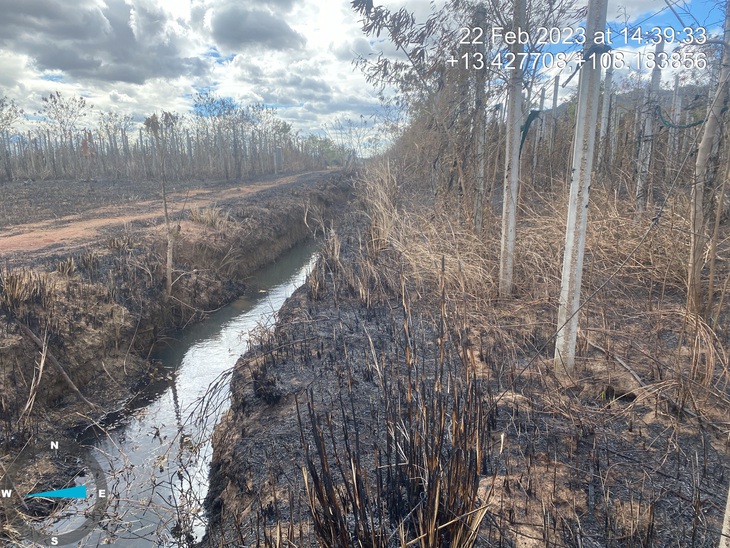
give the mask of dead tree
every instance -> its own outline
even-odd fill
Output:
[[[661,78],[661,72],[660,63],[656,63],[652,72],[651,83],[648,92],[645,107],[647,110],[640,146],[638,165],[638,172],[635,201],[636,210],[640,213],[644,211],[647,203],[648,195],[647,189],[654,138],[654,127],[656,114],[656,110],[658,103],[657,99],[660,88]],[[657,59],[664,51],[664,40],[660,37],[658,42],[655,47],[655,54]]]

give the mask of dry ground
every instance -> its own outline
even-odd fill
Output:
[[[478,237],[457,216],[459,204],[416,203],[425,192],[406,178],[373,176],[359,185],[363,214],[330,233],[324,256],[307,284],[285,307],[276,331],[261,336],[261,345],[239,360],[232,379],[232,407],[215,432],[213,469],[207,508],[212,518],[208,545],[385,546],[423,546],[470,546],[454,542],[458,524],[472,526],[473,510],[486,512],[472,540],[474,546],[717,546],[730,474],[728,463],[730,407],[725,303],[716,330],[685,313],[683,268],[688,238],[681,197],[667,207],[658,230],[648,230],[651,219],[636,219],[629,201],[596,188],[593,197],[584,282],[585,296],[577,368],[571,379],[554,367],[552,339],[556,323],[565,195],[544,196],[543,204],[521,211],[515,295],[507,300],[496,297],[496,259],[499,255],[499,216],[490,217],[485,234]],[[439,540],[414,540],[427,529]]]
[[[110,232],[118,231],[131,222],[150,224],[156,223],[162,215],[160,186],[158,182],[104,181],[85,182],[67,181],[29,181],[8,183],[0,186],[3,198],[0,208],[0,258],[21,264],[29,252],[67,254],[100,237],[110,237]],[[261,177],[248,181],[212,182],[188,181],[168,183],[168,196],[170,211],[177,212],[216,205],[224,206],[266,189],[314,182],[326,176],[326,171]]]

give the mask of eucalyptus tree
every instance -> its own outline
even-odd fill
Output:
[[[573,144],[573,159],[562,273],[555,351],[555,364],[571,374],[574,368],[585,245],[589,198],[596,133],[601,76],[601,65],[597,60],[600,49],[595,38],[605,30],[608,0],[589,0],[586,29],[587,38],[584,47],[583,58],[585,62],[581,69],[576,117],[576,126]]]
[[[718,150],[722,132],[722,118],[730,99],[730,1],[725,5],[724,38],[718,42],[723,46],[718,80],[713,99],[710,101],[701,140],[697,152],[690,194],[690,253],[688,261],[688,276],[687,309],[694,314],[701,314],[703,305],[703,296],[701,278],[706,241],[706,216],[705,211],[708,199],[707,195],[714,189],[718,168]],[[708,310],[713,297],[708,295]]]
[[[9,153],[5,147],[5,138],[7,134],[13,127],[23,114],[23,110],[18,108],[14,100],[10,99],[5,96],[0,96],[0,144],[0,159],[3,163],[5,173],[7,180],[12,180],[12,170]]]

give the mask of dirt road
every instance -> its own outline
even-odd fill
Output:
[[[0,259],[18,259],[19,254],[43,255],[47,253],[64,254],[88,242],[109,234],[133,222],[155,224],[162,219],[162,205],[159,182],[151,181],[140,183],[103,182],[83,183],[65,181],[59,182],[14,182],[3,187],[3,202],[0,208]],[[168,205],[171,212],[178,214],[187,210],[217,205],[224,206],[235,203],[237,199],[271,188],[318,181],[329,172],[320,171],[290,175],[261,177],[251,181],[209,182],[168,182]]]

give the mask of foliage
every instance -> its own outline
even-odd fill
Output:
[[[0,134],[12,128],[14,124],[23,113],[23,110],[18,107],[13,99],[9,99],[5,96],[0,96]]]
[[[222,117],[233,115],[239,107],[232,98],[226,97],[220,97],[213,92],[207,91],[196,93],[193,103],[193,113],[197,116],[204,118],[224,118]]]
[[[100,112],[98,124],[100,130],[106,133],[116,136],[120,135],[130,130],[132,124],[133,118],[132,116],[118,113],[111,111],[106,112]]]
[[[78,130],[82,121],[87,117],[88,111],[93,106],[87,104],[86,100],[82,97],[63,97],[59,90],[42,99],[43,105],[39,113],[45,120],[47,125],[51,128],[58,131],[60,135],[67,136],[72,132]]]

